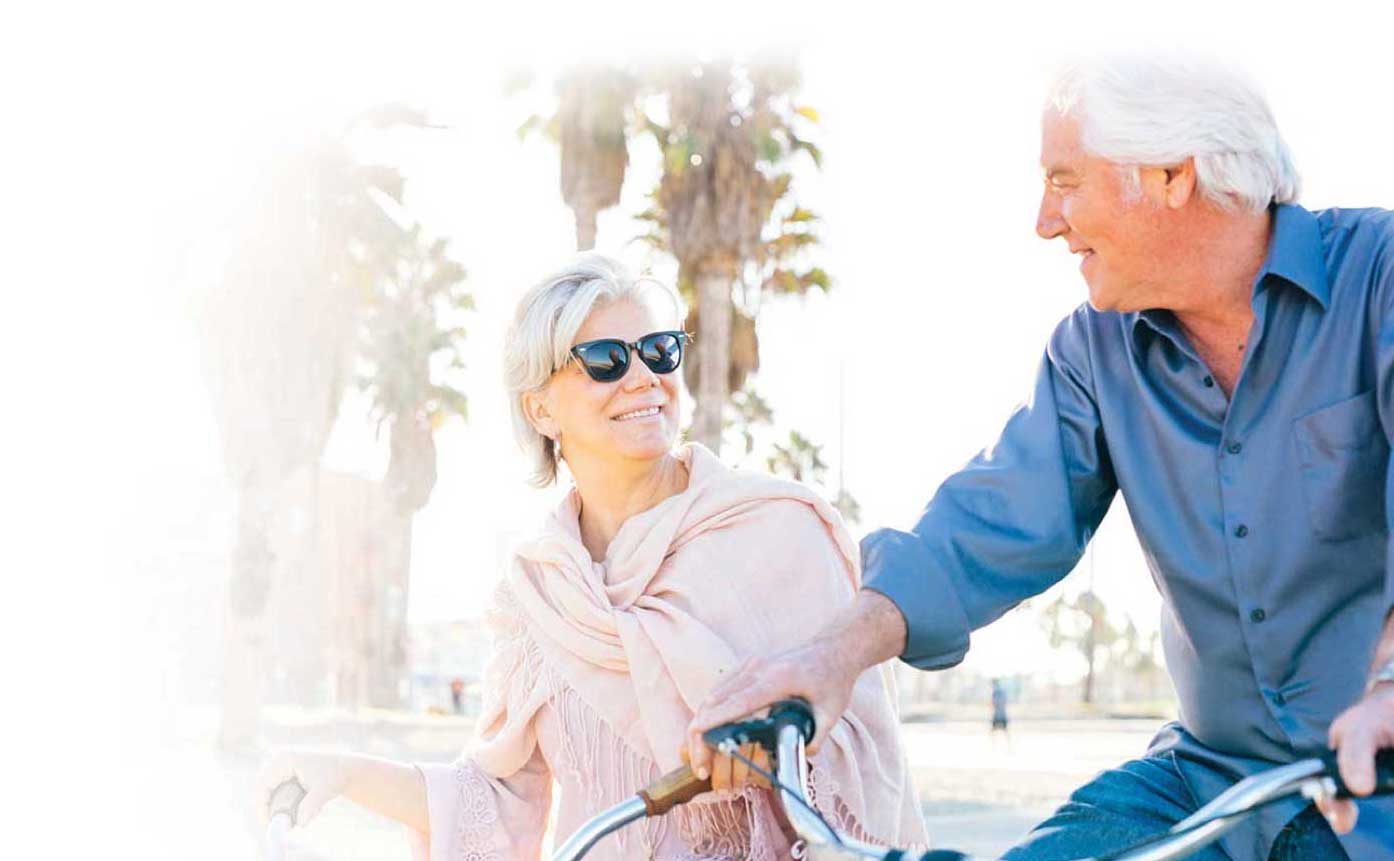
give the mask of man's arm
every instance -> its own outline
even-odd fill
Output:
[[[956,665],[967,651],[970,632],[1060,580],[1074,567],[1117,490],[1093,392],[1086,315],[1082,309],[1058,327],[1042,362],[1031,397],[1011,417],[997,442],[943,483],[911,531],[880,529],[861,542],[864,585],[855,603],[809,641],[775,656],[750,660],[708,695],[688,728],[689,757],[698,769],[710,761],[699,740],[702,730],[739,718],[786,696],[806,696],[814,707],[819,745],[844,711],[857,677],[869,667],[895,656],[926,670]]]

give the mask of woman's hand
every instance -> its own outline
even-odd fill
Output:
[[[269,806],[273,792],[282,784],[291,780],[297,780],[306,792],[295,813],[296,826],[303,826],[313,819],[328,801],[346,793],[353,780],[357,758],[345,755],[297,750],[284,750],[276,753],[263,764],[256,779],[254,801],[257,812],[263,825],[269,821],[271,813]]]
[[[710,763],[712,791],[737,791],[748,784],[763,788],[771,788],[769,779],[757,771],[752,771],[746,763],[734,757],[714,752]],[[739,753],[754,763],[760,769],[766,772],[771,771],[769,757],[763,747],[753,742],[739,747]],[[679,751],[682,761],[690,765],[689,749],[685,744]]]

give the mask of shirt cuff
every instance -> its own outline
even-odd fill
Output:
[[[970,630],[966,615],[952,583],[942,566],[937,565],[922,541],[916,535],[889,529],[882,529],[868,535],[861,544],[864,586],[889,598],[904,616],[907,632],[906,646],[900,657],[904,661],[921,669],[942,669],[959,664],[969,648]]]

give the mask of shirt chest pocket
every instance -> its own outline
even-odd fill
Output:
[[[1310,413],[1294,421],[1294,434],[1301,466],[1301,479],[1309,513],[1316,535],[1329,540],[1341,540],[1360,536],[1385,527],[1385,482],[1390,450],[1378,418],[1374,393],[1369,391]]]

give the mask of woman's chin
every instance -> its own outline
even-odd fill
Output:
[[[614,447],[615,451],[628,459],[638,460],[661,457],[671,451],[676,441],[676,434],[671,431],[665,422],[656,422],[637,427],[625,428],[615,441]]]

